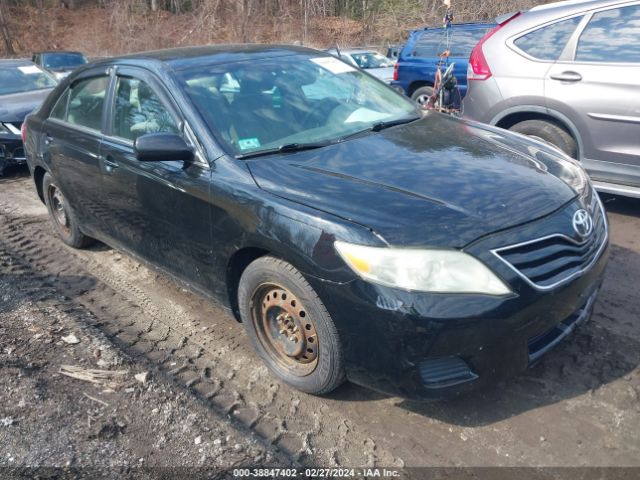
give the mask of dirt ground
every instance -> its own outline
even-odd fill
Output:
[[[44,466],[91,467],[153,473],[140,467],[208,467],[215,473],[241,466],[279,465],[371,467],[468,466],[640,467],[640,297],[640,200],[605,196],[611,227],[612,256],[593,318],[531,370],[492,389],[447,402],[419,403],[386,397],[348,383],[325,399],[302,394],[275,380],[252,351],[240,325],[218,307],[103,244],[83,251],[69,249],[56,239],[26,170],[14,169],[0,180],[0,468]],[[61,373],[62,365],[127,372],[98,384],[70,377]],[[134,376],[147,372],[145,383]]]

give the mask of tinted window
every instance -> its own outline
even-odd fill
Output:
[[[428,31],[421,34],[414,47],[413,56],[420,57],[437,57],[439,53],[438,49],[444,37],[444,29],[440,32]]]
[[[73,68],[87,63],[86,58],[82,54],[76,53],[52,53],[43,55],[43,64],[46,69],[56,69]]]
[[[450,56],[460,58],[468,58],[470,55],[472,50],[475,46],[489,30],[489,28],[483,29],[472,29],[466,30],[453,28],[451,37],[449,42],[451,51]],[[440,50],[443,51],[446,49],[446,45]]]
[[[576,60],[581,61],[619,63],[640,63],[640,4],[626,7],[609,10],[597,13],[592,18],[580,37],[576,54]]]
[[[83,80],[73,85],[70,95],[66,122],[77,125],[96,130],[100,130],[105,95],[108,83],[108,77],[104,76],[90,79]]]
[[[437,57],[448,48],[450,49],[450,56],[460,58],[468,58],[473,48],[482,38],[487,33],[490,28],[458,28],[454,27],[447,32],[444,28],[437,31],[430,31],[424,32],[416,43],[413,54],[414,56],[430,58]]]
[[[0,66],[0,95],[10,94],[56,87],[57,82],[52,77],[33,64],[25,64],[23,65],[18,65]]]
[[[59,98],[51,112],[50,117],[55,119],[66,120],[67,107],[69,95],[69,90],[67,89],[63,95]]]
[[[570,19],[561,21],[536,30],[516,39],[514,43],[522,50],[533,57],[542,60],[554,61],[558,59],[571,35],[575,30],[582,17],[575,17]]]
[[[165,132],[178,134],[179,130],[174,119],[148,84],[138,79],[123,77],[119,77],[117,81],[113,131],[115,136],[133,141],[140,136],[148,133]]]

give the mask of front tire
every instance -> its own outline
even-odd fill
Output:
[[[55,231],[61,240],[66,244],[75,248],[83,248],[91,244],[94,240],[81,232],[77,219],[71,207],[65,198],[57,184],[49,173],[46,173],[43,178],[43,191],[46,205]]]
[[[551,122],[543,120],[527,120],[518,123],[510,127],[509,130],[539,139],[551,144],[573,158],[577,160],[577,145],[575,140],[566,130]]]
[[[311,394],[320,395],[328,393],[340,386],[345,380],[342,349],[335,325],[321,300],[299,271],[285,261],[269,256],[256,259],[246,268],[241,277],[238,290],[239,310],[244,327],[255,349],[270,370],[283,381],[300,390]]]

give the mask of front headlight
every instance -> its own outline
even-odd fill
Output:
[[[335,248],[352,270],[362,278],[375,283],[407,290],[440,293],[474,293],[494,295],[504,295],[512,292],[491,270],[471,255],[456,250],[438,249],[406,249],[362,246],[336,241]]]

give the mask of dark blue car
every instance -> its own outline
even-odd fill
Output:
[[[412,31],[398,58],[392,86],[398,87],[408,96],[423,106],[432,94],[435,77],[442,52],[450,49],[450,56],[442,62],[446,65],[450,63],[455,63],[454,72],[462,98],[466,92],[467,84],[466,76],[469,57],[472,49],[495,24],[487,23],[463,23],[452,24],[450,30],[443,27],[430,27],[419,30]]]

